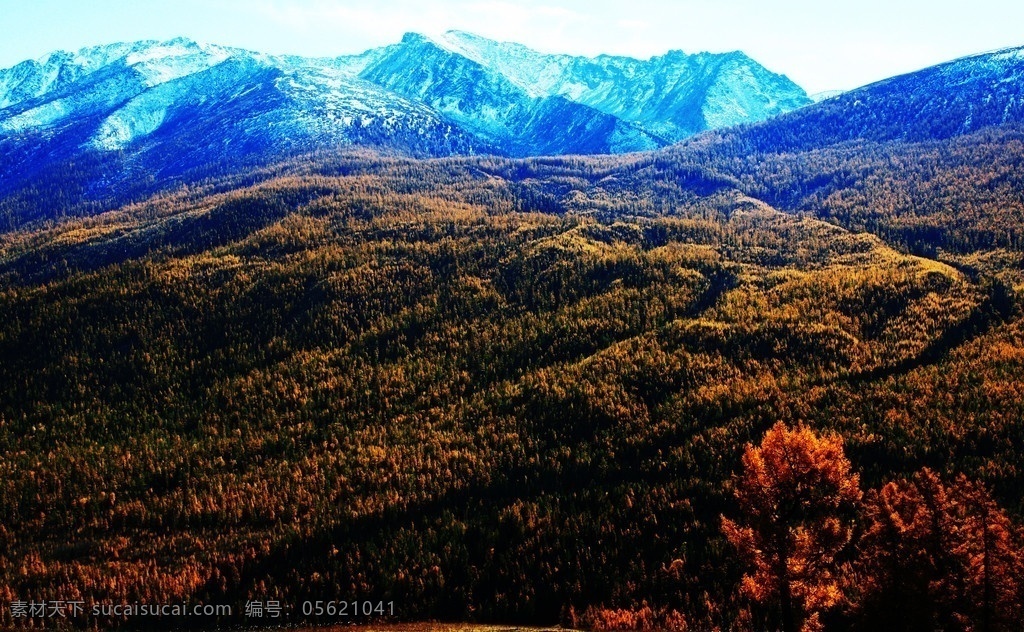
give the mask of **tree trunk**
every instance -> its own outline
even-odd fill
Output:
[[[785,529],[776,534],[776,544],[778,552],[778,559],[776,571],[779,583],[780,609],[782,632],[798,632],[796,617],[793,601],[791,582],[788,566],[789,550],[788,534]]]
[[[780,597],[782,632],[798,632],[796,624],[794,608],[793,607],[790,582],[788,576],[780,578]]]

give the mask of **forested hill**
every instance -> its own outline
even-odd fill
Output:
[[[967,247],[984,222],[945,227],[965,249],[921,259],[871,234],[784,212],[742,191],[749,174],[717,175],[669,155],[630,159],[454,159],[430,161],[340,155],[292,162],[260,183],[225,192],[188,191],[44,230],[6,233],[0,245],[0,448],[2,452],[0,590],[29,599],[57,599],[77,591],[109,600],[238,602],[257,594],[293,603],[327,594],[402,603],[401,617],[600,624],[646,617],[707,628],[774,619],[770,604],[750,603],[737,586],[747,567],[720,530],[722,514],[744,519],[731,491],[743,446],[780,420],[838,434],[866,492],[931,467],[952,513],[976,480],[1002,505],[986,516],[1021,516],[1024,325],[1018,304],[1024,259],[1016,245]],[[941,538],[957,536],[972,548],[984,534],[953,512],[932,557],[906,570],[925,582],[915,606],[931,621],[983,617],[982,580],[967,549]],[[984,175],[986,151],[1018,156],[1015,133],[1004,130],[938,144],[929,182],[954,182],[963,203],[1014,204],[1001,188],[959,180],[963,159]],[[829,629],[860,629],[879,608],[899,611],[886,587],[903,580],[882,570],[868,539],[844,544],[852,580],[865,582],[843,607],[827,608]],[[949,597],[946,588],[960,569],[974,568],[962,595]],[[947,163],[955,142],[974,152]],[[867,179],[847,183],[849,191],[872,191]],[[1013,617],[1012,598],[997,614]]]

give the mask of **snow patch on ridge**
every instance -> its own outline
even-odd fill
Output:
[[[92,141],[93,146],[98,149],[110,151],[124,148],[137,139],[155,132],[165,120],[167,113],[167,104],[158,95],[148,92],[137,97],[105,119],[96,133]]]
[[[72,108],[63,100],[55,100],[36,107],[4,120],[0,121],[0,130],[11,133],[20,133],[35,128],[48,127],[65,117]]]
[[[1016,48],[997,53],[992,56],[992,59],[1003,61],[1010,61],[1015,62],[1024,59],[1024,48]]]

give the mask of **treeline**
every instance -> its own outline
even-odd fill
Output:
[[[1024,144],[1020,128],[1011,123],[968,130],[950,137],[878,139],[856,136],[841,144],[824,137],[804,148],[763,141],[759,135],[789,125],[787,116],[759,126],[710,133],[660,152],[623,156],[508,159],[497,157],[466,157],[420,161],[350,150],[304,154],[300,146],[279,157],[263,156],[238,165],[198,162],[186,172],[153,177],[140,173],[127,178],[115,155],[97,161],[70,160],[62,170],[43,180],[0,188],[0,231],[14,231],[23,226],[41,227],[68,217],[90,217],[136,200],[151,208],[157,201],[147,197],[158,191],[175,205],[196,205],[217,192],[226,193],[285,176],[334,180],[362,175],[364,184],[384,194],[417,194],[523,212],[595,214],[608,222],[616,218],[680,216],[716,219],[723,206],[717,198],[741,194],[784,211],[814,216],[856,232],[870,232],[899,249],[932,258],[1002,248],[1020,251],[1024,245],[1024,182],[1021,178]],[[795,130],[808,139],[823,128],[800,125]],[[108,182],[99,188],[89,183],[98,179]],[[11,165],[23,160],[11,155]]]

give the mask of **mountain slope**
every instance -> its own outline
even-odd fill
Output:
[[[695,193],[734,189],[786,212],[809,214],[852,230],[871,232],[897,248],[927,257],[963,255],[979,250],[1024,248],[1024,109],[1019,96],[1024,92],[1024,49],[1011,49],[964,58],[860,88],[758,124],[705,133],[643,159],[636,175],[626,174],[616,183],[620,191],[634,187],[634,195],[655,194],[650,181],[669,180],[688,184]]]
[[[516,43],[501,43],[460,31],[449,31],[437,40],[440,45],[499,73],[534,96],[561,96],[637,125],[652,134],[676,141],[701,131],[761,120],[807,105],[812,102],[802,89],[784,76],[773,74],[741,52],[721,54],[702,53],[691,55],[676,50],[644,61],[631,58],[603,55],[596,58],[542,54]]]
[[[721,141],[743,143],[748,151],[773,152],[816,149],[851,141],[868,141],[875,142],[940,140],[966,134],[992,126],[1024,123],[1024,46],[966,57],[881,81],[831,97],[813,105],[780,116],[768,122],[720,134],[712,134],[700,139],[699,144],[714,146]]]
[[[501,72],[452,51],[430,39],[416,34],[408,34],[399,45],[388,48],[361,73],[360,77],[409,98],[426,104],[470,129],[511,155],[578,153],[613,153],[654,149],[667,143],[664,139],[657,138],[622,120],[585,105],[557,96],[535,96]]]

